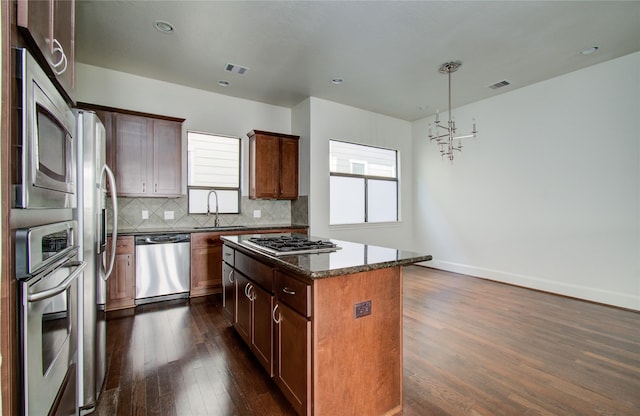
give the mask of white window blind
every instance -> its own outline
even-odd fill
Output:
[[[231,137],[213,135],[204,133],[188,132],[188,186],[223,188],[239,188],[240,178],[240,139]]]
[[[188,131],[187,136],[188,142],[187,161],[189,214],[203,214],[214,210],[217,194],[219,213],[240,213],[240,138]],[[216,193],[210,193],[215,189]]]

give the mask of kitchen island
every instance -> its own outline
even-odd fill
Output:
[[[223,235],[223,294],[225,314],[240,336],[300,415],[393,415],[402,410],[402,266],[430,260],[431,256],[400,250],[331,239],[340,248],[331,252],[285,255],[269,254],[249,244],[250,235]]]

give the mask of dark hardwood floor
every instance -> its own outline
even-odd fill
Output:
[[[404,415],[640,415],[640,313],[628,311],[422,267],[412,266],[404,269]],[[165,302],[138,307],[135,312],[110,313],[107,325],[107,379],[95,415],[295,415],[292,409],[223,317],[219,297],[210,297],[193,300]]]

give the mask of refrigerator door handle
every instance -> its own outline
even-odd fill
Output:
[[[118,211],[117,202],[117,198],[116,183],[114,175],[110,168],[105,164],[102,170],[109,182],[110,194],[111,192],[112,210],[113,215],[112,234],[111,255],[109,261],[109,267],[105,271],[103,279],[106,281],[112,273],[115,261],[116,254],[117,226]]]

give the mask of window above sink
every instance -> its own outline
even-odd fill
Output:
[[[241,143],[240,138],[188,131],[187,136],[188,143],[187,158],[188,214],[205,214],[214,212],[213,208],[218,204],[218,214],[240,214],[240,147]],[[210,192],[216,190],[215,195]]]

